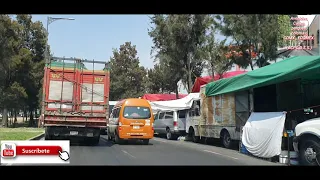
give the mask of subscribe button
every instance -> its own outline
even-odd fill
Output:
[[[1,156],[5,158],[12,158],[16,156],[27,155],[59,155],[59,152],[63,151],[61,150],[63,149],[59,146],[26,146],[18,145],[20,146],[12,147],[14,146],[2,147],[1,150]]]

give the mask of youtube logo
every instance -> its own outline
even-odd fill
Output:
[[[16,145],[13,143],[2,143],[1,146],[1,157],[4,158],[14,158],[16,155]]]

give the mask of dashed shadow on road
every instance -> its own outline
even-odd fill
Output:
[[[142,145],[146,146],[150,145],[154,145],[153,144],[149,142],[149,144],[147,145],[145,145],[142,143],[142,141],[138,140],[127,140],[120,144],[121,145]],[[107,143],[109,143],[116,144],[112,141],[109,141],[106,139],[102,137],[100,140],[102,139],[102,141],[107,141]]]
[[[110,147],[114,145],[112,142],[109,142],[100,138],[99,144],[95,144],[89,141],[88,141],[81,139],[75,138],[69,139],[70,141],[70,146],[86,146],[90,147],[94,146],[101,147]]]

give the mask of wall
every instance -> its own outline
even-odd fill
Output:
[[[316,48],[318,47],[317,39],[319,38],[317,34],[317,32],[319,28],[319,19],[320,21],[319,17],[320,17],[318,14],[311,23],[309,27],[309,34],[310,36],[314,35],[315,36],[314,45],[313,47]]]

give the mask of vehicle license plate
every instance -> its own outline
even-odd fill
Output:
[[[140,129],[140,126],[133,126],[133,129]]]
[[[70,131],[70,135],[78,135],[78,131]]]

